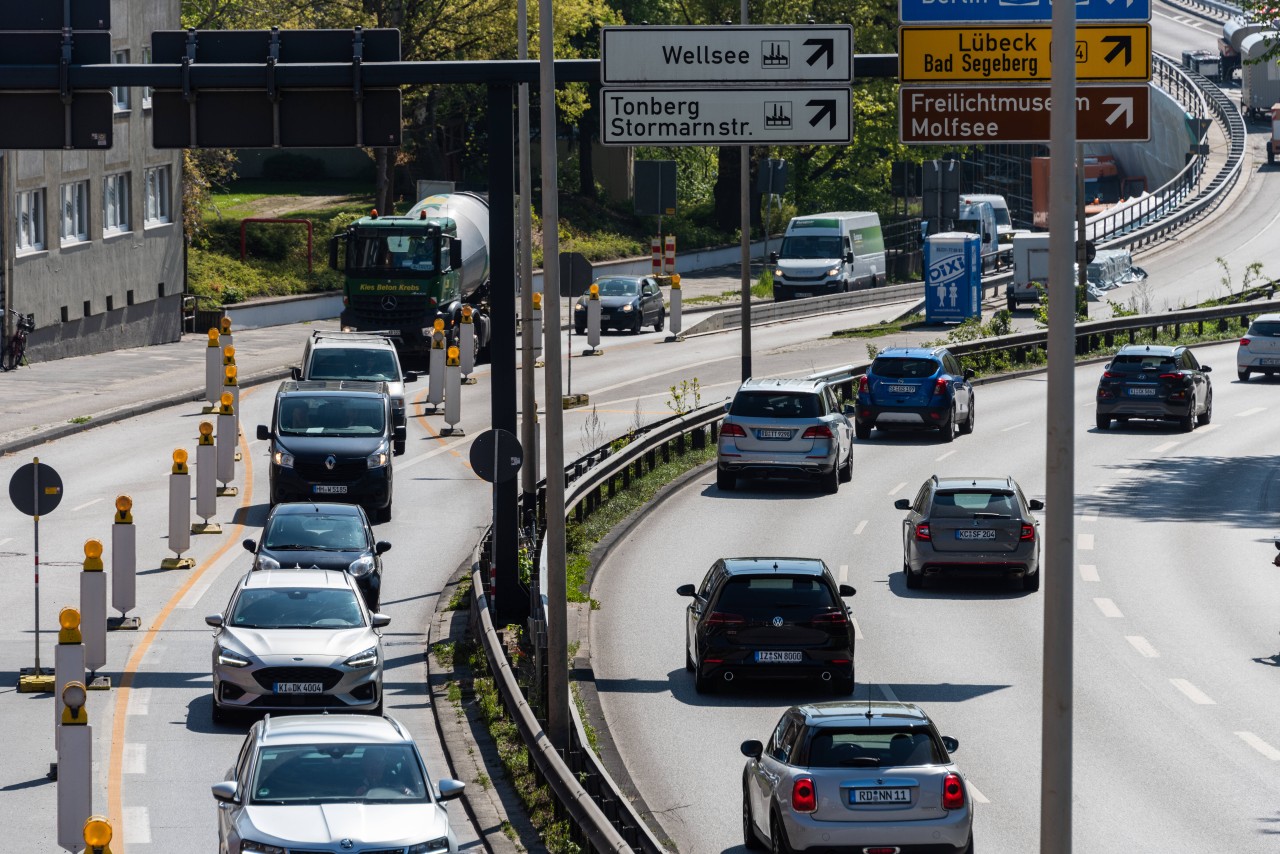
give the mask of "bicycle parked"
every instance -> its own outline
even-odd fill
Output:
[[[15,332],[9,340],[0,360],[0,370],[6,371],[13,370],[25,363],[25,354],[27,337],[35,328],[34,314],[23,314],[12,309],[7,310],[17,317]]]

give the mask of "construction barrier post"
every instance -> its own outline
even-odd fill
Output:
[[[161,561],[161,569],[189,569],[195,566],[194,558],[181,556],[190,549],[191,509],[191,487],[189,470],[187,465],[188,453],[184,448],[176,448],[172,454],[173,464],[170,477],[169,490],[169,509],[168,548],[176,554],[177,558],[166,558]]]
[[[464,435],[464,431],[456,426],[460,421],[461,394],[460,390],[461,382],[461,374],[460,355],[458,347],[451,347],[446,351],[445,368],[446,379],[444,420],[449,426],[441,434],[453,436]]]
[[[446,337],[443,330],[443,320],[437,318],[435,329],[432,334],[429,358],[429,387],[427,401],[435,410],[444,399],[445,385],[445,371]]]
[[[233,393],[229,390],[223,392],[217,418],[216,446],[217,450],[217,480],[223,484],[216,490],[219,497],[229,497],[238,495],[238,487],[229,485],[235,478],[235,452],[238,438],[236,420],[233,407]]]
[[[86,847],[82,854],[112,854],[109,844],[113,835],[111,826],[106,816],[92,815],[86,821],[83,828],[83,837]]]
[[[92,727],[88,724],[86,688],[81,681],[71,680],[63,685],[58,695],[60,711],[55,723],[55,740],[59,745],[56,763],[51,767],[50,774],[57,781],[56,806],[57,844],[70,852],[80,852],[86,835],[86,825],[92,811],[92,794],[95,783],[92,760]]]
[[[217,449],[213,435],[214,427],[210,421],[202,421],[199,426],[199,436],[196,457],[196,514],[202,518],[203,522],[193,523],[191,531],[194,534],[222,533],[221,523],[208,521],[216,515],[217,481]]]
[[[584,351],[583,355],[599,355],[603,352],[599,347],[601,339],[601,308],[598,284],[594,283],[590,285],[587,303],[587,339],[590,350]]]
[[[107,607],[106,596],[106,576],[102,559],[103,543],[96,539],[88,539],[84,545],[85,558],[80,579],[80,600],[81,628],[84,650],[84,666],[91,675],[86,684],[90,690],[108,690],[111,686],[110,677],[94,675],[106,662]]]
[[[55,749],[60,751],[59,739],[61,730],[59,726],[64,706],[63,690],[68,683],[74,681],[83,685],[85,678],[85,654],[80,627],[80,614],[75,608],[65,607],[59,613],[59,626],[58,641],[55,647],[54,689],[55,701],[54,709]],[[56,762],[50,765],[50,779],[56,779],[57,768]]]
[[[544,366],[543,355],[543,329],[542,306],[542,294],[535,291],[532,295],[533,308],[532,312],[533,336],[533,355],[535,368]]]
[[[115,503],[116,511],[112,527],[111,571],[112,607],[121,612],[120,616],[107,618],[107,631],[124,630],[137,630],[140,626],[139,618],[125,615],[136,606],[136,531],[131,514],[132,500],[129,495],[119,495]]]
[[[680,341],[684,340],[680,333],[682,328],[682,292],[679,275],[673,275],[670,291],[670,313],[669,324],[672,335],[667,338],[668,341]]]
[[[461,320],[459,330],[459,341],[458,346],[460,357],[460,372],[462,376],[461,380],[462,384],[474,384],[477,380],[469,375],[475,371],[475,326],[472,306],[464,305],[461,309]]]
[[[230,317],[223,316],[220,321],[220,341],[225,346],[233,346],[234,344],[232,333],[232,322]]]
[[[651,275],[662,275],[663,265],[663,253],[662,240],[661,235],[651,238]]]
[[[238,369],[235,363],[233,348],[226,348],[231,352],[223,369],[223,393],[229,392],[233,395],[231,405],[234,417],[234,434],[237,439],[237,444],[233,456],[236,463],[241,460],[240,452],[238,446],[238,439],[241,434],[239,419],[240,408],[239,403]]]
[[[675,273],[676,239],[674,235],[666,235],[665,242],[662,273],[666,275],[671,275]]]
[[[221,360],[222,352],[220,348],[219,333],[216,328],[209,328],[208,333],[208,341],[206,353],[206,388],[205,397],[209,408],[216,406],[221,390]]]

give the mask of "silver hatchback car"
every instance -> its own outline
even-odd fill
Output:
[[[355,579],[345,573],[316,569],[250,571],[240,580],[224,614],[207,616],[205,622],[215,629],[212,656],[213,696],[212,717],[221,723],[239,711],[320,709],[382,713],[382,675],[383,653],[380,629],[391,622],[386,615],[368,612]]]
[[[973,854],[973,807],[966,782],[949,755],[959,747],[956,739],[939,735],[931,719],[915,704],[893,702],[841,701],[793,706],[784,712],[767,743],[754,740],[742,742],[741,751],[747,758],[742,777],[743,796],[742,809],[743,843],[750,850],[767,843],[773,852],[874,852],[922,851]]]
[[[839,405],[831,387],[820,380],[802,379],[752,379],[743,383],[726,409],[727,413],[720,427],[717,460],[717,486],[723,490],[733,490],[737,485],[739,476],[798,478],[818,480],[828,494],[838,492],[839,483],[852,479],[852,404]]]

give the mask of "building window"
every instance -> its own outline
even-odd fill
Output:
[[[116,112],[124,112],[130,110],[130,91],[128,86],[118,86],[112,88],[114,103],[114,108]],[[113,53],[113,64],[129,64],[129,50],[118,50]]]
[[[16,202],[16,220],[17,230],[16,247],[18,253],[40,251],[45,249],[45,189],[41,188],[33,191],[18,192]]]
[[[118,233],[130,231],[130,204],[129,199],[130,173],[109,175],[104,179],[103,200],[103,233]]]
[[[153,225],[171,222],[171,178],[169,165],[148,169],[145,174],[146,185],[145,225]]]
[[[144,86],[142,92],[142,105],[143,109],[150,109],[151,107],[153,89],[149,86]],[[145,64],[151,64],[152,60],[152,48],[149,46],[141,48],[141,62]]]
[[[86,241],[89,239],[88,230],[88,201],[89,181],[85,181],[61,185],[60,237],[63,244],[67,244]]]

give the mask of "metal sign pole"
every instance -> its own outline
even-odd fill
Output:
[[[35,648],[34,675],[39,677],[42,672],[40,664],[39,645],[40,626],[39,621],[39,538],[38,534],[39,522],[40,475],[39,458],[35,457],[33,461],[34,470],[33,483],[33,506],[36,511],[33,517],[33,533],[34,599],[35,613],[34,628]]]

